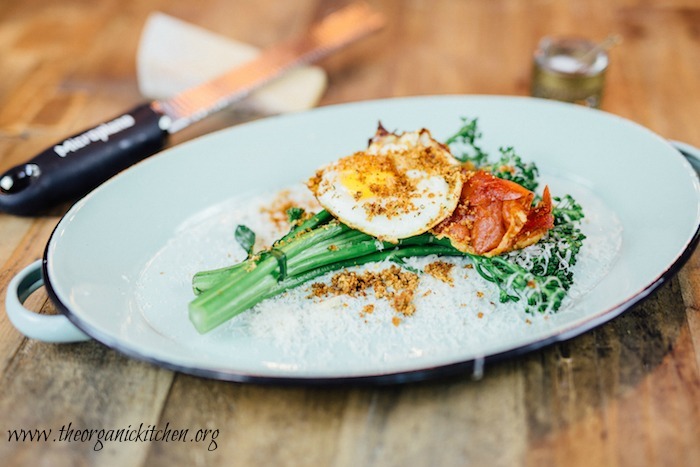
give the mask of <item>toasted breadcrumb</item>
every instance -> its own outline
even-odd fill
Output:
[[[452,271],[454,267],[454,264],[441,261],[436,261],[428,264],[425,268],[424,271],[437,279],[449,284],[453,286],[454,282],[452,275]]]
[[[378,299],[387,299],[395,311],[405,316],[411,316],[415,311],[413,300],[419,281],[418,277],[415,273],[404,271],[399,267],[394,265],[378,272],[366,271],[360,274],[353,271],[342,271],[332,276],[330,284],[316,283],[311,284],[311,296],[321,298],[331,295],[345,295],[353,297],[366,296],[370,288],[374,290],[374,296]],[[363,311],[370,314],[374,309],[374,305],[368,305]]]
[[[300,223],[310,218],[313,214],[311,211],[319,210],[316,204],[301,205],[299,201],[294,199],[291,190],[286,190],[281,190],[269,205],[261,207],[260,212],[268,217],[270,222],[279,230],[285,230],[291,227],[289,223],[287,212],[290,208],[297,207],[303,208],[305,212],[301,219],[296,222]]]

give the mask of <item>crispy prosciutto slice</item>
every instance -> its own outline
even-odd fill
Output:
[[[549,189],[545,188],[542,199],[538,205],[533,208],[534,193],[514,182],[498,178],[487,171],[464,171],[464,181],[459,203],[452,215],[440,223],[433,229],[433,233],[440,238],[445,237],[449,238],[454,247],[464,252],[485,256],[493,256],[527,246],[537,242],[553,225],[552,204]]]

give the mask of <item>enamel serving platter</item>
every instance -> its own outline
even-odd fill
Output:
[[[44,252],[43,275],[50,297],[75,326],[92,338],[127,355],[190,374],[235,381],[294,383],[396,383],[468,371],[481,372],[483,362],[520,354],[577,335],[611,319],[644,298],[679,269],[697,242],[700,208],[698,178],[686,160],[667,141],[633,122],[599,111],[532,98],[476,96],[437,96],[370,101],[320,108],[309,112],[270,118],[230,128],[169,149],[116,176],[77,203],[58,224]],[[187,281],[200,265],[190,258],[210,258],[221,233],[201,231],[180,244],[182,260],[157,263],[183,232],[226,213],[216,208],[244,193],[269,193],[307,180],[320,165],[365,148],[379,121],[389,130],[410,131],[426,127],[441,141],[458,130],[462,117],[478,117],[485,149],[494,153],[499,146],[514,146],[523,159],[537,162],[543,180],[560,192],[587,193],[595,208],[610,214],[598,229],[616,245],[604,273],[571,307],[549,317],[518,315],[505,325],[480,326],[477,345],[444,345],[443,335],[455,340],[454,320],[443,324],[438,316],[422,330],[407,319],[399,327],[378,319],[367,325],[367,334],[331,332],[333,311],[319,318],[314,333],[284,318],[266,335],[236,324],[236,319],[207,335],[197,335],[187,319],[187,303],[193,296]],[[163,280],[143,280],[156,262]],[[484,317],[500,324],[498,303]],[[463,336],[476,333],[465,316]]]

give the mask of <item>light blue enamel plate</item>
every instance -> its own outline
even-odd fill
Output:
[[[384,100],[325,107],[310,112],[271,118],[227,129],[170,149],[116,176],[77,203],[58,224],[46,248],[43,261],[29,266],[11,281],[6,304],[12,322],[29,337],[58,343],[92,338],[127,355],[190,374],[235,381],[301,383],[402,382],[467,371],[480,372],[484,362],[526,352],[577,335],[611,319],[649,295],[683,265],[697,243],[700,214],[699,181],[690,164],[672,144],[639,125],[607,113],[549,101],[515,97],[443,96]],[[262,195],[304,182],[323,164],[364,148],[379,120],[389,130],[410,131],[425,127],[442,141],[459,129],[462,117],[478,117],[485,149],[494,154],[500,146],[513,146],[523,159],[537,162],[542,179],[556,195],[573,194],[586,210],[587,257],[577,264],[575,288],[561,311],[551,315],[528,315],[521,306],[499,304],[494,291],[485,287],[477,296],[431,278],[431,293],[417,298],[417,312],[396,326],[388,313],[363,314],[350,301],[308,299],[272,301],[239,316],[207,335],[198,335],[187,319],[187,304],[193,297],[189,281],[196,270],[223,265],[236,255],[230,213],[245,206],[245,196]],[[35,315],[21,306],[25,298],[43,283],[62,315],[50,317]],[[454,269],[467,277],[466,268]]]

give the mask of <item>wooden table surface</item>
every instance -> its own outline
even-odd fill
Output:
[[[566,342],[486,367],[480,381],[467,374],[442,380],[398,386],[313,388],[248,385],[208,380],[176,373],[126,357],[95,342],[59,345],[25,339],[1,312],[0,316],[0,465],[335,465],[339,466],[436,465],[698,466],[700,461],[700,253],[695,253],[679,274],[642,303],[611,322]],[[380,33],[321,63],[328,73],[329,85],[320,105],[397,96],[446,93],[528,95],[532,52],[543,35],[581,35],[597,40],[618,32],[624,41],[612,50],[603,109],[639,123],[663,136],[700,146],[700,0],[374,0],[369,2],[387,15],[388,25]],[[260,47],[305,29],[311,22],[344,2],[329,0],[187,0],[8,0],[0,4],[0,172],[58,140],[140,102],[134,65],[139,35],[148,14],[158,10]],[[11,429],[57,429],[70,423],[79,430],[148,425],[218,429],[216,447],[206,443],[113,442],[96,451],[90,442],[10,442]],[[40,258],[50,233],[67,208],[63,206],[39,218],[23,218],[0,214],[0,293],[4,298],[8,281],[23,267]],[[242,120],[235,113],[226,113],[177,135],[172,144]],[[55,310],[42,289],[31,297],[27,306],[50,314]]]

